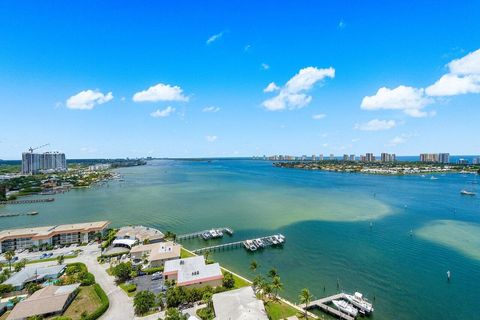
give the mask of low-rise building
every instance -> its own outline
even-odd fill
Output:
[[[33,316],[50,317],[63,314],[75,297],[78,290],[77,290],[80,284],[71,284],[73,285],[59,286],[52,285],[41,289],[32,294],[31,296],[17,304],[10,313],[7,318],[7,320],[23,320]]]
[[[153,243],[163,241],[165,236],[162,232],[154,228],[142,226],[127,226],[119,229],[116,235],[116,239],[134,239],[141,243]]]
[[[215,294],[212,296],[212,300],[216,316],[215,319],[242,320],[269,320],[264,307],[263,301],[257,298],[251,286],[238,289]]]
[[[135,246],[131,249],[130,253],[133,260],[143,260],[145,256],[151,267],[157,267],[162,266],[169,260],[180,259],[181,245],[168,241],[166,242],[162,242],[154,243],[143,245]]]
[[[33,282],[38,283],[42,282],[46,280],[56,279],[60,277],[64,272],[67,266],[63,264],[61,265],[57,265],[46,267],[38,267],[34,265],[28,265],[23,269],[15,273],[8,279],[3,283],[5,284],[13,286],[15,290],[21,290],[29,283]]]
[[[109,221],[99,221],[97,222],[93,222],[73,224],[27,228],[6,230],[0,231],[0,252],[5,252],[10,250],[27,249],[34,246],[39,247],[43,245],[47,245],[66,244],[88,242],[94,239],[97,232],[103,233],[110,223]]]
[[[173,280],[177,286],[192,287],[200,287],[207,286],[216,287],[222,285],[223,276],[219,263],[206,264],[203,256],[190,257],[190,258],[171,260],[165,262],[164,271],[165,280]]]

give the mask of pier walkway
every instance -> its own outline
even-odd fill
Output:
[[[304,303],[298,306],[303,309],[307,309],[318,308],[341,319],[346,320],[354,320],[355,318],[349,315],[329,306],[326,304],[334,300],[345,299],[345,295],[343,293],[339,293],[339,294],[334,295],[315,300],[309,303],[307,307]]]
[[[54,198],[48,198],[44,199],[32,199],[18,200],[14,200],[0,201],[0,204],[21,204],[34,203],[47,202],[51,202],[55,200]]]
[[[250,240],[244,240],[233,242],[216,245],[206,247],[197,249],[192,251],[197,254],[202,253],[206,251],[215,251],[225,249],[231,249],[241,247],[245,241],[251,241],[254,239]],[[274,245],[274,243],[270,240],[272,236],[264,236],[266,237],[255,238],[257,239],[261,239],[265,245],[265,247]]]
[[[232,234],[234,233],[232,229],[228,227],[223,227],[219,228],[212,228],[208,230],[204,230],[187,234],[179,235],[176,238],[177,241],[191,239],[199,237],[204,233],[208,232],[211,230],[219,230],[230,235],[234,235]]]

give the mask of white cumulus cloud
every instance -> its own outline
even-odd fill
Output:
[[[375,131],[388,130],[396,126],[398,124],[393,120],[384,120],[374,119],[364,123],[360,124],[356,124],[354,128],[358,130],[367,131]]]
[[[264,88],[263,92],[268,93],[268,92],[272,92],[276,91],[280,89],[274,82],[272,82],[268,84],[266,88]]]
[[[135,93],[133,97],[133,101],[138,102],[146,102],[169,101],[188,101],[188,97],[183,95],[183,90],[178,86],[174,86],[167,84],[159,83],[159,84],[152,86],[145,90]]]
[[[212,106],[208,106],[210,107],[206,107],[202,109],[202,112],[206,112],[215,113],[221,110],[220,109],[219,107]]]
[[[426,93],[431,96],[452,96],[471,93],[480,93],[480,49],[466,55],[462,58],[451,61],[448,66],[450,72],[444,75],[432,85],[426,88]]]
[[[208,142],[214,142],[219,138],[215,135],[208,135],[205,137]]]
[[[221,33],[215,34],[213,35],[208,38],[206,42],[207,45],[212,43],[218,40],[223,36],[223,32],[219,32]]]
[[[171,114],[175,112],[175,108],[169,106],[162,110],[157,110],[151,113],[150,115],[155,118],[161,118],[170,116]]]
[[[415,117],[419,117],[429,115],[425,112],[421,110],[429,104],[433,103],[433,100],[425,95],[424,89],[419,89],[402,85],[392,89],[384,87],[379,89],[375,95],[371,96],[365,96],[362,101],[361,108],[367,110],[375,110],[388,109],[401,110],[408,115]]]
[[[326,117],[326,114],[314,114],[313,116],[312,114],[312,119],[316,120],[320,120]]]
[[[99,105],[107,102],[113,99],[112,91],[107,93],[108,94],[104,94],[98,90],[92,90],[88,89],[90,90],[85,90],[80,92],[73,96],[67,99],[66,104],[67,108],[72,109],[85,110],[89,110],[93,109],[97,105]]]
[[[263,102],[263,106],[268,110],[273,111],[288,109],[290,110],[304,107],[310,103],[313,98],[305,93],[311,90],[316,83],[325,79],[326,78],[334,78],[335,74],[335,69],[331,67],[329,68],[321,69],[314,67],[307,67],[302,69],[286,83],[283,87],[279,88],[280,93],[272,98],[268,99]]]

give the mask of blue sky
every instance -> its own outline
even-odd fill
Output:
[[[480,42],[480,1],[417,1],[413,2],[367,1],[41,1],[1,1],[0,7],[0,159],[18,159],[28,147],[50,143],[49,149],[63,151],[71,158],[128,157],[151,156],[170,157],[221,156],[242,156],[280,154],[326,154],[395,152],[400,155],[413,155],[423,152],[449,152],[453,154],[480,154],[480,140],[477,136],[480,115]]]

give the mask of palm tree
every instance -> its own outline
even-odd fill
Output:
[[[282,289],[283,289],[283,284],[280,280],[280,278],[279,276],[275,276],[272,281],[272,284],[271,284],[273,291],[274,289],[275,296],[274,296],[276,300],[278,297],[278,291]]]
[[[258,267],[258,265],[256,261],[254,259],[250,264],[250,268],[253,272],[257,272],[256,271]]]
[[[302,289],[299,298],[300,296],[300,302],[305,305],[304,312],[305,310],[305,319],[308,319],[308,314],[307,309],[309,304],[313,298],[312,294],[310,292],[307,288],[303,288],[305,289]]]
[[[261,284],[265,281],[264,279],[261,275],[257,275],[253,280],[253,282],[252,284],[254,288],[255,293],[258,293],[261,287]]]
[[[63,255],[59,255],[57,258],[58,263],[59,265],[63,264],[64,260],[64,256]]]
[[[210,251],[208,250],[207,249],[204,253],[204,258],[206,262],[207,263],[208,263],[210,254]]]
[[[278,271],[274,268],[273,268],[268,272],[268,276],[273,279],[274,278],[278,276],[279,276]]]
[[[269,297],[272,291],[272,287],[271,284],[266,281],[263,281],[260,286],[262,298],[263,300],[263,297]]]
[[[11,273],[11,264],[15,256],[15,253],[14,252],[10,250],[10,251],[5,252],[5,254],[4,255],[6,260],[8,261],[9,265],[9,270]]]

